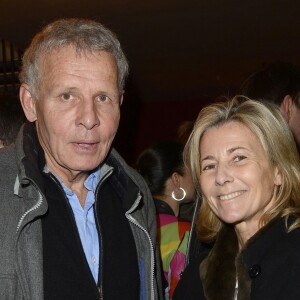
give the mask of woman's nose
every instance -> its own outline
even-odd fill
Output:
[[[233,180],[233,176],[232,176],[230,171],[230,167],[224,164],[219,164],[217,167],[216,171],[216,175],[215,180],[216,185],[221,185],[222,187],[225,183],[229,182],[232,182]]]

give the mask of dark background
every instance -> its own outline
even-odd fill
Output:
[[[138,154],[146,147],[160,140],[174,137],[178,125],[185,120],[194,120],[202,107],[220,95],[231,96],[236,93],[241,82],[249,73],[255,70],[263,64],[275,61],[284,61],[300,64],[300,1],[256,0],[197,0],[104,0],[28,0],[22,1],[0,0],[0,36],[21,49],[25,48],[33,35],[48,22],[61,17],[80,17],[96,19],[111,28],[118,36],[130,62],[131,72],[127,83],[120,128],[115,141],[116,148],[130,163],[134,162]]]

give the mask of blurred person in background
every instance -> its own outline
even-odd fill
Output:
[[[240,94],[256,100],[265,102],[266,101],[276,104],[280,109],[280,111],[286,120],[292,132],[298,148],[298,152],[300,149],[300,68],[299,66],[284,62],[275,62],[264,66],[253,73],[248,77],[245,80],[241,85],[240,90]]]
[[[21,126],[25,121],[26,119],[19,100],[18,97],[13,95],[14,94],[0,92],[0,149],[11,144],[15,141],[19,130]]]
[[[190,135],[193,129],[194,123],[193,121],[182,121],[177,128],[176,133],[176,140],[182,144],[184,147],[186,143],[187,142]]]
[[[179,125],[176,131],[176,140],[184,146],[182,147],[184,147],[192,131],[194,124],[194,122],[190,121],[184,121],[179,124]],[[198,201],[199,200],[191,202],[183,203],[180,206],[180,216],[183,218],[192,222],[194,214],[195,208],[198,204],[199,205]]]
[[[181,204],[194,201],[195,199],[195,190],[190,171],[184,166],[183,159],[183,147],[181,143],[174,141],[163,141],[143,151],[139,157],[136,165],[137,169],[145,179],[153,196],[157,213],[158,239],[165,282],[165,299],[171,299],[175,288],[180,278],[182,271],[184,270],[190,229],[190,222],[180,217],[179,213]]]

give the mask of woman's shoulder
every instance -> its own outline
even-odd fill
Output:
[[[287,224],[285,218],[277,218],[260,231],[248,241],[244,248],[242,252],[241,252],[244,260],[247,264],[251,264],[255,259],[256,261],[260,259],[271,264],[274,259],[278,261],[281,260],[290,260],[291,257],[296,260],[300,262],[300,228],[296,228],[290,231],[288,225],[290,218]]]

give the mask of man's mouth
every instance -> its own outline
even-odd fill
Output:
[[[93,145],[97,143],[77,143],[79,146],[84,147],[88,147]]]

